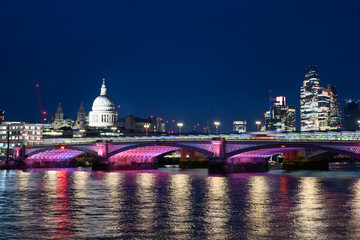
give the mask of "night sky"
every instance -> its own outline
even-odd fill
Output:
[[[270,88],[273,96],[286,96],[288,105],[296,105],[299,120],[299,102],[300,88],[306,65],[317,64],[321,85],[336,84],[342,106],[346,98],[360,99],[360,1],[310,1],[268,0],[228,1],[198,0],[164,1],[108,0],[96,1],[0,0],[0,62],[1,96],[0,107],[6,111],[6,119],[34,122],[40,122],[40,113],[35,83],[40,85],[43,109],[53,115],[60,101],[65,115],[75,120],[77,111],[82,99],[87,113],[91,110],[92,102],[99,95],[103,76],[107,81],[108,95],[116,105],[121,105],[120,117],[131,114],[139,117],[160,116],[166,119],[184,122],[184,131],[190,131],[197,122],[203,127],[209,120],[213,131],[215,119],[221,122],[220,131],[231,131],[233,119],[247,119],[249,130],[256,130],[255,120],[263,120],[263,114],[267,109]]]

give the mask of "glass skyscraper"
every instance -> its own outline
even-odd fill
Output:
[[[276,99],[270,98],[270,104],[269,109],[265,114],[265,127],[266,131],[284,131],[288,132],[295,131],[296,129],[296,115],[295,106],[286,105],[286,98],[283,96],[278,96],[280,97],[276,97]]]
[[[344,108],[344,130],[348,131],[352,131],[359,130],[359,125],[360,125],[358,121],[360,121],[359,101],[354,101],[350,99],[347,99]]]
[[[342,127],[341,116],[341,112],[339,108],[338,95],[335,86],[328,84],[328,88],[324,88],[319,86],[320,82],[319,75],[316,70],[316,66],[312,65],[307,67],[305,77],[304,75],[303,84],[300,90],[300,107],[301,127],[301,131],[317,131],[340,130]]]
[[[316,66],[312,65],[307,67],[305,75],[303,81],[303,85],[300,90],[300,107],[301,127],[301,131],[310,131],[319,130],[319,118],[318,101],[319,79],[319,75],[316,71]]]

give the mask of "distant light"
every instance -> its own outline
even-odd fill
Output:
[[[59,148],[63,150],[65,149],[65,146],[60,146]]]
[[[285,145],[281,145],[281,148],[285,148]]]

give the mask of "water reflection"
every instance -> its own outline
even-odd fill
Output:
[[[20,217],[26,219],[30,219],[32,218],[34,213],[33,202],[29,201],[28,201],[30,194],[31,188],[29,188],[29,181],[31,173],[27,172],[19,171],[17,174],[18,178],[16,195],[17,195],[16,199],[16,203],[20,213]],[[19,226],[22,230],[25,230],[31,227],[28,222],[26,223]]]
[[[352,239],[360,239],[360,231],[359,227],[360,219],[360,179],[358,179],[351,185],[352,195],[353,197],[349,203],[351,214],[351,218],[349,226],[349,229],[353,232],[353,236]]]
[[[80,230],[86,227],[88,218],[86,213],[91,211],[91,204],[90,200],[91,196],[89,196],[90,173],[85,171],[77,171],[72,173],[72,178],[73,182],[72,186],[74,198],[73,197],[73,202],[72,204],[74,209],[78,210],[73,212],[74,215],[75,227],[76,230]],[[91,236],[86,236],[89,237]]]
[[[0,191],[4,191],[6,186],[6,175],[7,171],[0,171]]]
[[[176,235],[178,239],[190,239],[190,233],[193,226],[192,218],[191,214],[192,204],[191,200],[193,196],[191,196],[192,188],[189,175],[184,174],[175,174],[170,176],[169,194],[170,196],[169,219],[169,224],[172,232]]]
[[[269,201],[269,193],[270,187],[265,176],[253,176],[249,178],[248,187],[248,196],[247,201],[248,209],[246,209],[247,217],[246,216],[247,232],[248,238],[268,238],[271,233],[271,224],[273,217]]]
[[[220,239],[360,239],[360,176],[334,179],[331,173],[325,172],[319,177],[308,177],[309,173],[298,173],[294,175],[249,174],[221,177],[209,177],[207,173],[191,171],[171,172],[160,171],[144,172],[131,171],[127,172],[119,172],[59,171],[38,171],[29,172],[13,171],[0,171],[0,239]]]
[[[291,227],[295,232],[295,236],[300,239],[327,239],[326,228],[327,228],[326,221],[323,221],[325,212],[324,206],[322,202],[321,185],[317,178],[309,177],[305,177],[300,179],[298,190],[296,196],[296,206],[294,210],[294,226]]]
[[[283,175],[280,179],[279,184],[278,193],[276,197],[278,198],[277,203],[274,208],[274,214],[276,218],[275,222],[276,222],[277,226],[283,234],[283,237],[286,237],[289,229],[289,223],[291,223],[291,213],[290,215],[291,207],[291,202],[292,200],[290,196],[290,190],[291,186],[289,184],[289,178]]]
[[[57,205],[55,203],[57,199],[56,200],[57,186],[57,181],[59,173],[59,171],[45,171],[43,179],[43,195],[42,199],[43,203],[42,226],[42,228],[46,229],[50,232],[52,232],[55,227],[56,230],[56,227],[57,223],[55,219],[56,215],[56,207]]]
[[[230,217],[229,212],[230,214],[231,202],[228,193],[229,189],[228,178],[224,177],[209,177],[207,180],[207,192],[205,208],[206,234],[212,239],[227,239],[227,235],[229,232],[228,226],[228,222]]]
[[[124,230],[127,230],[123,227],[125,223],[123,217],[122,212],[126,210],[124,205],[126,202],[124,201],[125,197],[123,186],[124,178],[123,174],[115,172],[110,173],[106,173],[104,181],[107,189],[107,193],[108,213],[107,219],[106,234],[110,236],[118,238],[123,236]]]
[[[69,190],[70,192],[69,185],[69,175],[68,171],[64,170],[60,170],[58,173],[57,184],[57,190],[55,195],[56,199],[54,203],[54,208],[56,218],[55,222],[56,222],[56,232],[55,239],[67,239],[74,236],[73,231],[72,217],[71,200]]]
[[[136,194],[137,198],[136,212],[137,216],[135,226],[138,232],[140,230],[140,237],[149,237],[149,235],[156,225],[155,213],[156,203],[155,182],[155,177],[153,173],[138,173],[135,180],[136,182],[137,190]]]

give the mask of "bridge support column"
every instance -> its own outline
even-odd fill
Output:
[[[321,157],[317,157],[307,158],[307,150],[299,150],[298,149],[297,154],[289,154],[285,155],[285,157],[283,161],[283,169],[291,171],[296,170],[329,170],[329,168],[328,159],[326,155],[322,159]]]
[[[7,167],[10,169],[26,169],[25,158],[26,160],[26,149],[25,145],[20,146],[22,147],[15,147],[13,153],[13,160],[7,163]]]
[[[109,151],[109,147],[110,143],[108,142],[99,142],[101,143],[96,143],[97,148],[97,152],[98,156],[97,156],[93,159],[92,170],[101,170],[99,171],[111,170],[111,168],[110,164],[108,160]]]
[[[187,169],[189,166],[189,159],[187,157],[187,149],[181,149],[180,152],[179,167],[185,169]]]

